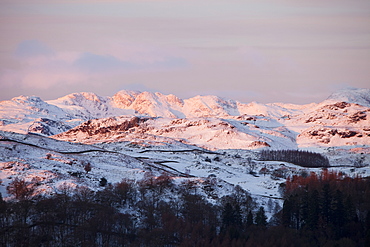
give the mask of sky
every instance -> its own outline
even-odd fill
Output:
[[[301,104],[323,101],[334,91],[349,87],[370,88],[370,0],[211,0],[63,0],[0,0],[0,100],[7,100],[20,95],[36,95],[45,100],[55,99],[74,92],[93,92],[102,96],[111,96],[121,90],[131,90],[160,92],[164,94],[174,94],[181,98],[188,98],[198,95],[215,95],[240,101],[245,103],[255,101],[263,103],[279,102]]]

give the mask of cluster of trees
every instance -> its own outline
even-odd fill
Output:
[[[209,192],[221,185],[213,181],[186,180],[182,183],[174,183],[171,177],[165,174],[156,177],[149,173],[140,181],[135,182],[128,180],[112,185],[107,184],[102,190],[94,191],[84,187],[61,186],[55,195],[44,196],[36,195],[19,196],[7,201],[0,199],[0,246],[203,246],[363,246],[370,246],[370,181],[366,179],[348,178],[336,173],[326,172],[319,176],[314,174],[304,177],[296,176],[287,180],[284,192],[283,208],[276,211],[274,215],[268,223],[264,208],[257,205],[252,196],[237,185],[229,195],[214,198],[210,200],[204,197],[204,187]],[[15,189],[8,191],[16,197],[15,191],[23,187],[20,185]],[[30,188],[26,182],[24,188]]]
[[[260,153],[260,159],[264,161],[283,161],[295,164],[304,167],[309,167],[313,168],[318,167],[330,167],[329,161],[326,157],[321,154],[307,151],[297,150],[262,150]]]
[[[7,246],[232,246],[231,242],[243,237],[245,242],[244,233],[248,227],[263,228],[267,225],[267,219],[263,208],[257,208],[256,203],[249,194],[238,186],[228,195],[220,198],[214,197],[214,204],[205,198],[205,191],[209,193],[216,190],[219,185],[214,179],[208,179],[204,181],[186,180],[182,183],[174,183],[172,178],[165,173],[157,177],[147,173],[142,180],[136,182],[129,180],[124,180],[119,183],[112,185],[103,182],[104,188],[98,191],[93,191],[85,187],[73,187],[66,184],[59,187],[54,195],[35,195],[32,184],[21,179],[17,178],[8,186],[8,191],[14,198],[6,201],[0,199],[0,246]]]
[[[337,241],[338,246],[370,246],[370,180],[357,177],[353,178],[346,177],[341,173],[325,170],[319,175],[312,173],[307,177],[295,176],[287,180],[285,189],[283,210],[280,213],[280,222],[283,226],[295,229],[303,236],[307,237],[310,241],[312,245],[321,246],[328,241],[332,242]]]

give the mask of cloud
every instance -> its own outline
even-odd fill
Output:
[[[165,57],[167,56],[160,57],[151,61],[138,61],[122,60],[114,56],[110,55],[102,55],[86,52],[81,54],[81,56],[72,64],[77,68],[81,69],[82,71],[96,73],[104,72],[117,73],[126,71],[147,70],[157,70],[178,68],[187,66],[186,60],[180,57]],[[151,54],[146,54],[149,56]]]
[[[135,66],[134,64],[127,62],[122,61],[115,57],[110,55],[100,55],[87,52],[83,53],[82,53],[80,57],[73,63],[73,65],[87,72],[92,72],[96,73],[106,71],[111,71],[119,69],[125,69],[134,68]]]
[[[20,65],[18,69],[4,68],[0,69],[0,87],[12,87],[16,84],[23,88],[28,89],[32,88],[37,89],[48,89],[60,84],[70,85],[77,84],[84,84],[91,85],[92,82],[101,83],[101,78],[105,79],[116,76],[121,76],[127,73],[141,71],[150,72],[183,68],[187,66],[187,61],[181,57],[171,55],[156,48],[151,49],[147,48],[143,49],[137,48],[136,53],[132,53],[129,57],[125,58],[122,54],[119,57],[111,54],[98,54],[90,52],[82,52],[58,51],[54,50],[44,43],[36,40],[27,40],[20,43],[17,47],[14,53],[14,58]]]
[[[16,56],[20,58],[31,58],[41,56],[52,56],[54,55],[54,51],[49,47],[43,43],[36,40],[28,40],[21,42],[17,47],[15,53]]]

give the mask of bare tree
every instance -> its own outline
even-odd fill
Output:
[[[85,164],[84,169],[86,172],[87,173],[91,171],[92,167],[90,163],[91,162],[89,162]]]
[[[21,200],[26,200],[30,198],[33,194],[35,190],[36,186],[35,183],[30,182],[26,182],[24,179],[16,177],[7,187],[7,192],[11,195],[15,196],[16,199]]]

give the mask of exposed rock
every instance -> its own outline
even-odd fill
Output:
[[[70,127],[72,126],[67,125],[63,122],[59,121],[55,121],[47,118],[41,118],[32,123],[32,125],[28,128],[28,132],[32,133],[36,133],[48,136],[54,135],[58,133],[66,131],[72,128]]]
[[[358,133],[359,132],[348,130],[346,131],[344,131],[338,132],[338,135],[342,138],[349,138],[357,135]]]
[[[101,120],[90,120],[62,134],[67,136],[76,133],[80,132],[88,134],[90,136],[110,133],[115,134],[118,132],[123,132],[127,131],[132,128],[137,127],[142,123],[148,120],[148,118],[131,117],[133,118],[124,118],[125,120],[118,118],[109,118]],[[56,135],[59,136],[61,135]]]
[[[248,145],[250,146],[248,147],[271,147],[267,142],[261,141],[254,141]]]
[[[350,121],[354,123],[361,121],[362,120],[366,120],[367,115],[365,111],[361,111],[357,112],[350,116],[348,117],[352,120]]]

